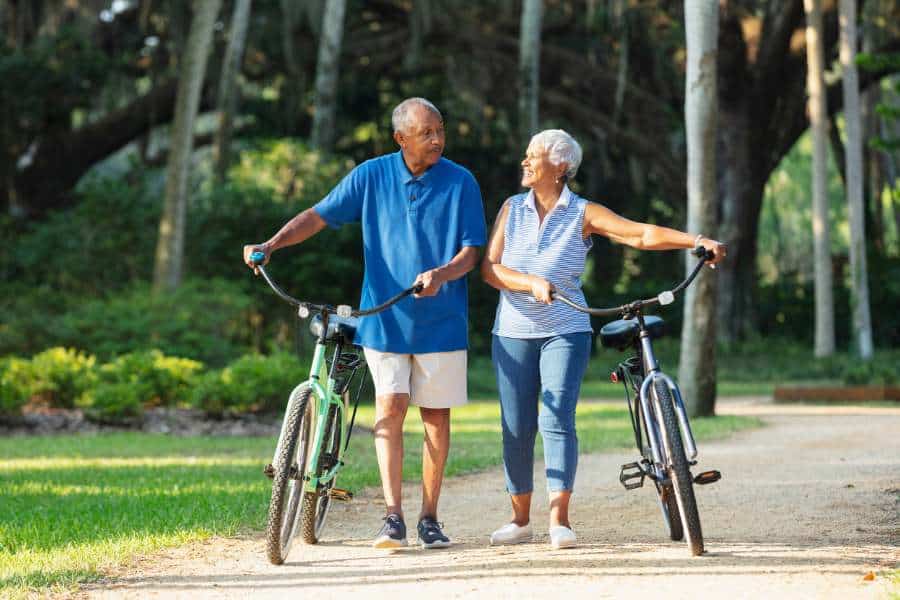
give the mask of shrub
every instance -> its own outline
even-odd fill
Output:
[[[240,285],[219,279],[203,280],[196,279],[185,282],[174,292],[154,295],[148,284],[136,284],[123,293],[108,298],[85,302],[61,318],[59,336],[70,344],[89,349],[103,359],[149,348],[158,348],[167,355],[188,357],[212,364],[223,364],[251,349],[254,332],[249,309],[251,301]]]
[[[842,378],[844,383],[854,385],[893,385],[900,382],[900,367],[896,362],[877,358],[867,361],[856,361],[847,363],[843,369]]]
[[[30,396],[39,396],[48,402],[50,406],[64,408],[73,408],[77,398],[96,382],[95,358],[74,349],[55,347],[46,350],[34,356],[28,368],[22,367],[24,383]]]
[[[92,420],[105,423],[126,423],[140,418],[143,413],[141,394],[142,387],[128,382],[118,382],[108,383],[104,382],[85,392],[77,401],[78,406],[83,409],[86,416]]]
[[[16,415],[20,413],[22,407],[27,401],[29,397],[27,383],[30,379],[30,362],[15,358],[10,358],[0,361],[0,415]],[[27,380],[23,382],[23,374]]]
[[[199,382],[193,391],[192,404],[212,415],[219,415],[236,412],[271,412],[283,406],[293,388],[307,377],[308,370],[295,356],[284,353],[279,353],[270,356],[248,355],[236,360],[223,370],[206,374]]]
[[[142,404],[147,405],[170,405],[187,403],[190,397],[191,389],[203,367],[202,363],[189,359],[166,356],[157,349],[146,352],[127,353],[100,368],[100,377],[104,383],[117,383],[128,384],[135,389]]]

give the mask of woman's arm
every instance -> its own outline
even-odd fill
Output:
[[[715,240],[683,232],[673,229],[629,220],[598,204],[590,202],[586,205],[584,219],[584,237],[593,234],[603,235],[614,241],[642,250],[692,249],[698,244],[714,252],[715,258],[710,262],[719,263],[726,255],[725,245]]]
[[[540,277],[523,273],[509,268],[501,264],[505,238],[505,231],[509,209],[509,202],[506,202],[498,215],[489,239],[486,252],[481,265],[481,271],[482,277],[486,283],[499,290],[505,290],[529,292],[539,301],[548,304],[553,301],[550,296],[553,286],[546,280]]]

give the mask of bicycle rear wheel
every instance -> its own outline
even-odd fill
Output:
[[[653,384],[663,444],[667,462],[668,474],[671,481],[678,510],[676,515],[671,514],[671,503],[667,503],[671,517],[679,516],[684,529],[691,552],[695,556],[702,554],[704,550],[699,514],[693,489],[693,482],[684,450],[681,434],[669,388],[663,380],[657,379]]]
[[[303,492],[303,481],[306,469],[307,458],[312,445],[315,422],[314,415],[315,406],[309,402],[311,390],[308,386],[302,386],[295,390],[289,403],[290,411],[286,416],[286,424],[283,436],[276,451],[272,494],[269,506],[266,531],[266,545],[268,558],[271,563],[277,565],[283,564],[287,557],[296,528],[298,512]]]
[[[320,487],[314,492],[304,492],[301,509],[301,523],[300,527],[302,540],[309,544],[316,544],[322,533],[332,500],[330,493],[336,481],[336,476]],[[319,461],[316,471],[317,476],[322,477],[337,463],[340,450],[342,425],[337,407],[332,405],[328,413]]]

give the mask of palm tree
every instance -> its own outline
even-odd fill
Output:
[[[216,178],[220,181],[224,180],[230,161],[230,150],[234,119],[237,106],[237,90],[236,81],[242,58],[248,28],[251,5],[251,0],[236,0],[233,13],[229,41],[222,67],[217,100],[218,104],[217,112],[218,124],[214,145]]]
[[[542,0],[524,0],[521,16],[520,28],[519,77],[519,118],[520,130],[523,143],[527,143],[530,138],[538,129],[539,75],[541,31],[542,24],[543,4]]]
[[[333,148],[335,137],[335,120],[337,87],[339,71],[339,63],[343,34],[346,0],[327,0],[324,16],[318,54],[315,87],[315,100],[311,142],[314,147],[329,151]]]
[[[812,174],[815,289],[815,355],[819,357],[832,355],[835,349],[833,293],[828,218],[828,203],[826,191],[827,163],[827,113],[824,80],[823,22],[821,0],[803,0],[807,18],[806,36],[807,48],[807,63],[808,111],[813,140],[813,165]]]
[[[187,198],[187,186],[190,173],[190,164],[193,147],[193,131],[209,54],[215,20],[221,6],[221,0],[197,0],[194,5],[195,10],[185,48],[176,101],[176,111],[171,133],[163,212],[160,222],[155,261],[153,288],[156,293],[179,287],[182,279]]]
[[[840,59],[843,71],[842,81],[846,130],[846,191],[849,210],[850,236],[851,300],[853,314],[853,327],[857,351],[862,358],[869,359],[873,356],[873,347],[866,260],[866,241],[863,196],[863,173],[860,99],[857,68],[855,62],[857,45],[856,0],[840,0]]]
[[[716,205],[716,157],[717,107],[716,64],[719,10],[718,3],[705,0],[685,0],[685,18],[687,49],[687,68],[685,92],[685,114],[688,162],[687,177],[688,201],[687,230],[713,237],[716,233],[717,224]],[[715,406],[716,382],[715,356],[716,338],[717,285],[712,271],[705,268],[692,286],[687,289],[685,296],[679,378],[690,415],[713,415]],[[688,272],[694,267],[696,259],[690,254],[687,259]]]

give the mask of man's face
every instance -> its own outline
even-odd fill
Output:
[[[402,148],[410,163],[422,165],[429,167],[437,163],[443,152],[445,141],[445,135],[442,121],[435,113],[422,106],[414,106],[410,113],[410,123],[405,130],[396,132],[395,138]]]

